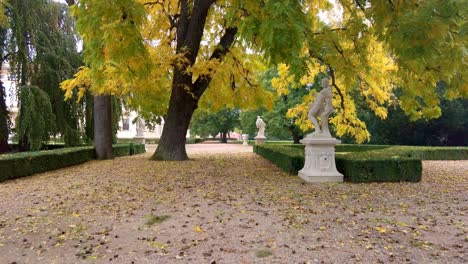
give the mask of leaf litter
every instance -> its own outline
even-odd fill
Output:
[[[118,158],[108,161],[93,161],[80,165],[6,182],[0,184],[0,263],[86,263],[90,262],[141,263],[385,263],[393,262],[434,263],[468,263],[467,247],[468,235],[468,161],[423,161],[423,180],[419,183],[321,184],[307,184],[298,177],[286,174],[272,164],[239,145],[220,145],[218,153],[215,146],[210,146],[208,154],[200,145],[189,148],[190,162],[156,162],[148,160],[151,151],[144,155]]]

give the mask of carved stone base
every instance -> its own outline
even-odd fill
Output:
[[[144,144],[146,143],[145,138],[144,136],[137,136],[133,137],[133,142],[136,144]]]
[[[266,137],[258,136],[256,137],[255,138],[255,144],[257,145],[261,145],[265,143]]]
[[[305,159],[304,168],[299,171],[298,174],[301,178],[308,182],[343,182],[343,175],[337,171],[335,161],[335,145],[341,143],[341,141],[331,137],[315,136],[310,134],[302,140],[300,142],[305,145]]]
[[[247,134],[242,134],[243,145],[242,143],[243,146],[248,146],[248,139],[249,135]]]

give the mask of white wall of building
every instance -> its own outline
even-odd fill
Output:
[[[10,115],[10,119],[12,122],[13,127],[15,126],[16,118],[18,114],[18,105],[17,98],[16,94],[17,94],[15,79],[15,76],[10,74],[10,70],[11,70],[10,66],[8,62],[4,62],[2,65],[0,72],[0,78],[2,82],[5,89],[6,95],[6,102],[7,110],[9,111]]]

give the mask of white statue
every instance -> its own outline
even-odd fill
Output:
[[[309,106],[308,117],[314,125],[316,131],[310,135],[314,136],[316,135],[319,136],[326,136],[331,137],[329,130],[328,123],[328,119],[330,114],[334,112],[334,108],[332,104],[332,91],[329,82],[328,78],[322,78],[322,85],[323,89],[319,92],[313,103]],[[320,127],[317,119],[320,115],[321,119],[321,127]]]
[[[143,119],[139,117],[137,117],[136,126],[136,132],[137,132],[136,136],[138,137],[142,137],[144,136],[144,132],[145,126]]]
[[[262,138],[266,137],[265,136],[265,129],[266,125],[263,120],[262,120],[260,116],[257,116],[256,125],[256,126],[258,129],[257,137]]]

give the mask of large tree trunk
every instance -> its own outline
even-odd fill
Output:
[[[8,124],[9,116],[5,100],[6,100],[6,96],[5,89],[2,82],[0,80],[0,153],[4,153],[10,151],[10,149],[8,143],[8,139],[9,133]],[[0,62],[0,66],[1,68],[1,64]]]
[[[152,157],[155,160],[184,160],[188,159],[185,148],[185,139],[191,118],[194,112],[197,107],[198,101],[205,91],[211,81],[212,76],[206,75],[199,76],[195,82],[192,82],[192,75],[187,69],[194,65],[199,51],[205,24],[209,9],[215,0],[197,0],[190,11],[190,1],[184,0],[180,0],[180,14],[177,25],[177,43],[176,48],[177,54],[183,55],[188,63],[175,66],[170,103],[167,116],[160,141],[156,151]],[[217,46],[210,57],[210,59],[222,60],[224,56],[228,51],[232,44],[237,33],[237,28],[231,27],[225,29],[224,35],[221,37]]]
[[[111,104],[111,95],[100,95],[98,96],[94,96],[94,145],[97,159],[113,159],[112,146],[112,127]]]
[[[227,143],[227,132],[221,132],[221,143]]]
[[[184,89],[184,85],[191,85],[191,82],[187,75],[177,70],[174,75],[173,87],[171,95],[167,118],[166,118],[162,134],[156,151],[151,158],[154,160],[184,160],[188,159],[185,147],[187,131],[190,123],[191,118],[197,106],[197,100],[187,93]]]

